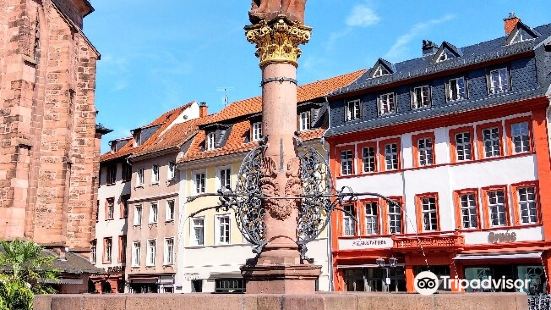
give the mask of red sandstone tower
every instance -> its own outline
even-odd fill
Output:
[[[83,18],[94,10],[87,0],[9,0],[0,2],[0,220],[0,239],[27,238],[49,247],[68,248],[74,252],[89,252],[95,220],[95,207],[99,161],[99,137],[108,131],[96,124],[96,110],[94,102],[96,63],[100,55],[82,32]]]

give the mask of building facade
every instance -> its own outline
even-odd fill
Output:
[[[447,41],[438,46],[429,41],[423,42],[423,57],[394,64],[382,59],[354,83],[333,93],[330,97],[330,126],[326,135],[330,148],[330,162],[337,189],[348,185],[356,192],[375,192],[390,198],[395,204],[382,199],[362,195],[356,202],[343,206],[347,213],[334,214],[332,235],[334,282],[337,291],[414,291],[413,280],[415,275],[427,269],[438,275],[471,279],[500,278],[531,279],[531,292],[545,292],[551,259],[551,194],[548,189],[551,181],[548,123],[551,52],[549,48],[551,25],[530,28],[513,15],[505,19],[506,36],[459,49]]]
[[[215,292],[224,293],[241,292],[245,289],[240,268],[249,258],[253,258],[252,246],[242,237],[232,211],[211,209],[198,213],[201,209],[218,206],[219,197],[202,197],[189,202],[187,198],[207,193],[214,193],[228,186],[235,188],[237,181],[239,169],[246,154],[258,146],[258,141],[262,139],[262,103],[260,97],[254,97],[230,104],[220,112],[201,121],[198,132],[190,142],[190,147],[179,154],[178,164],[182,178],[180,185],[180,209],[184,211],[181,229],[183,237],[183,257],[178,263],[177,282],[182,284],[182,292]],[[308,144],[323,152],[321,137],[327,126],[328,117],[324,96],[340,87],[346,86],[360,76],[363,72],[356,72],[300,86],[298,92],[298,109],[300,137]],[[314,263],[323,266],[318,285],[320,290],[329,290],[328,249],[328,239],[326,231],[318,239],[309,244],[307,256],[314,259]]]

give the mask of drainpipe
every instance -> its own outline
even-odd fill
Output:
[[[334,292],[334,274],[333,276],[334,270],[333,264],[332,245],[332,235],[333,237],[332,221],[330,217],[328,227],[327,251],[328,266],[329,280],[329,292]],[[329,104],[328,97],[324,95],[324,100],[327,106],[328,120],[328,128],[330,128],[331,120],[331,112],[329,108]],[[326,156],[325,160],[329,166],[329,151],[325,148],[326,142],[325,138],[323,135],[321,138],[322,146],[326,153]]]

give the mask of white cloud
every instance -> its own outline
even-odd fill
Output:
[[[433,19],[428,21],[415,24],[409,31],[399,37],[385,55],[384,58],[390,61],[394,61],[402,59],[408,55],[408,50],[407,45],[415,38],[430,29],[430,27],[447,22],[455,18],[454,15],[449,14],[437,19]]]
[[[346,25],[350,27],[366,27],[374,25],[378,23],[381,19],[372,8],[369,7],[365,4],[359,4],[353,7],[352,11],[346,20]]]

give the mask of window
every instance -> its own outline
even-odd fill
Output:
[[[433,165],[435,163],[434,154],[435,154],[434,147],[434,134],[430,133],[426,134],[427,133],[423,134],[417,135],[412,138],[414,146],[414,167],[420,167]]]
[[[491,70],[489,74],[489,93],[494,94],[506,92],[510,89],[510,84],[509,73],[507,68],[499,68],[501,69]]]
[[[243,279],[237,278],[232,278],[228,279],[215,279],[215,292],[220,293],[243,293],[245,290]]]
[[[140,226],[142,221],[142,206],[140,205],[136,205],[135,208],[134,220],[133,222],[134,226]]]
[[[347,102],[346,113],[346,121],[350,121],[355,120],[360,118],[360,100],[355,100]]]
[[[107,167],[107,183],[108,185],[112,185],[116,183],[117,170],[117,166],[118,165],[114,164]]]
[[[311,115],[310,111],[300,112],[299,123],[299,130],[301,131],[305,131],[310,129],[311,127]]]
[[[204,218],[193,218],[192,221],[192,230],[191,235],[192,233],[192,237],[191,239],[193,244],[191,245],[199,246],[203,246],[204,244]]]
[[[425,194],[418,196],[418,208],[420,212],[418,212],[418,216],[420,216],[420,222],[418,221],[419,226],[419,231],[423,232],[432,231],[438,231],[438,215],[437,194]]]
[[[341,152],[341,175],[349,175],[353,174],[353,151],[351,150],[344,150],[342,151]]]
[[[164,260],[163,264],[166,265],[172,265],[174,262],[174,239],[172,238],[166,238],[164,244]]]
[[[459,212],[457,220],[459,225],[456,225],[462,229],[475,229],[479,227],[479,221],[477,201],[477,196],[476,192],[472,191],[461,191],[457,192],[457,196],[459,207]]]
[[[356,235],[356,213],[354,205],[348,205],[343,207],[346,212],[343,212],[343,235],[346,236],[352,236]]]
[[[376,170],[376,151],[374,146],[366,146],[362,148],[362,154],[363,172],[366,173],[375,172]]]
[[[398,234],[402,233],[402,214],[400,205],[399,206],[398,202],[391,204],[390,202],[388,205],[388,217],[389,233],[392,234]]]
[[[398,158],[399,154],[399,150],[398,143],[386,143],[388,144],[384,144],[384,159],[385,169],[386,171],[399,169],[399,160]]]
[[[454,101],[466,99],[466,85],[465,81],[463,77],[459,77],[461,78],[451,79],[446,85],[446,90],[447,100],[450,101]]]
[[[381,76],[390,74],[390,72],[383,66],[381,65],[380,64],[374,72],[373,77],[379,77]]]
[[[127,182],[131,181],[132,175],[132,166],[126,163],[123,163],[122,166],[122,174],[123,182]]]
[[[224,168],[226,169],[220,169],[219,172],[219,179],[220,189],[224,189],[224,190],[231,187],[231,170],[228,168]]]
[[[198,194],[205,193],[205,177],[206,179],[205,173],[195,173],[194,177],[195,185],[195,193]]]
[[[133,242],[132,249],[132,267],[138,267],[140,266],[140,262],[141,248],[140,242]]]
[[[112,248],[113,250],[112,238],[104,238],[104,250],[103,263],[111,263],[112,261]]]
[[[142,168],[140,169],[138,169],[137,176],[137,186],[143,186],[144,182],[144,169]]]
[[[479,126],[477,130],[479,141],[479,154],[480,158],[488,158],[497,157],[502,155],[502,142],[501,144],[502,135],[501,122],[496,122],[489,124],[485,124],[480,127]]]
[[[207,150],[214,150],[215,148],[215,141],[216,136],[215,132],[212,132],[207,134],[206,147]]]
[[[172,222],[174,219],[175,205],[175,201],[173,200],[168,200],[166,205],[165,220],[167,222]]]
[[[436,61],[438,63],[448,60],[449,58],[447,51],[444,49],[438,57]]]
[[[369,235],[374,235],[379,233],[379,217],[378,206],[377,202],[369,202],[365,204],[365,216],[366,234]]]
[[[91,263],[95,264],[97,260],[97,241],[95,240],[94,239],[91,243]]]
[[[158,204],[156,203],[152,203],[150,207],[149,220],[149,224],[154,224],[158,222]]]
[[[380,95],[378,99],[379,107],[379,115],[391,114],[396,112],[395,95],[394,93],[388,93],[386,94]]]
[[[506,123],[508,134],[508,153],[509,155],[526,153],[531,151],[531,141],[529,119],[528,117],[524,118],[506,121]]]
[[[452,142],[451,149],[451,156],[452,162],[458,162],[472,160],[474,159],[474,138],[474,131],[472,127],[463,127],[459,128],[450,130],[450,141]]]
[[[172,180],[175,179],[176,173],[176,166],[175,162],[169,162],[168,167],[168,180]]]
[[[156,241],[154,240],[148,240],[147,245],[148,243],[147,252],[147,261],[146,259],[147,266],[153,266],[155,265],[156,257]]]
[[[252,139],[254,141],[258,141],[262,139],[263,135],[262,126],[262,122],[255,122],[254,124],[253,122]]]
[[[106,211],[105,218],[107,220],[113,220],[114,218],[114,198],[109,198],[106,200],[106,204],[105,213]]]
[[[425,86],[421,86],[413,88],[412,95],[412,108],[414,109],[418,109],[428,107],[430,107],[431,103],[431,93],[430,86],[426,85]]]
[[[218,228],[217,231],[217,236],[216,238],[217,244],[229,244],[230,242],[230,218],[227,214],[222,216],[217,216],[216,219]]]
[[[486,193],[486,199],[487,208],[486,212],[488,212],[489,226],[492,227],[506,226],[508,222],[507,217],[505,189],[500,189],[498,190],[488,190]]]
[[[152,181],[151,179],[152,184],[158,184],[159,182],[159,166],[157,165],[153,165],[152,168]]]
[[[534,186],[528,186],[526,187],[520,187],[516,188],[516,192],[520,214],[520,224],[534,224],[538,223],[538,213],[536,195],[536,190]]]
[[[120,210],[120,217],[121,219],[129,217],[128,216],[128,200],[130,199],[130,195],[123,195],[122,197],[121,195]]]
[[[118,251],[118,262],[121,263],[125,263],[126,261],[126,253],[127,241],[126,236],[119,236],[118,241],[119,250]]]

